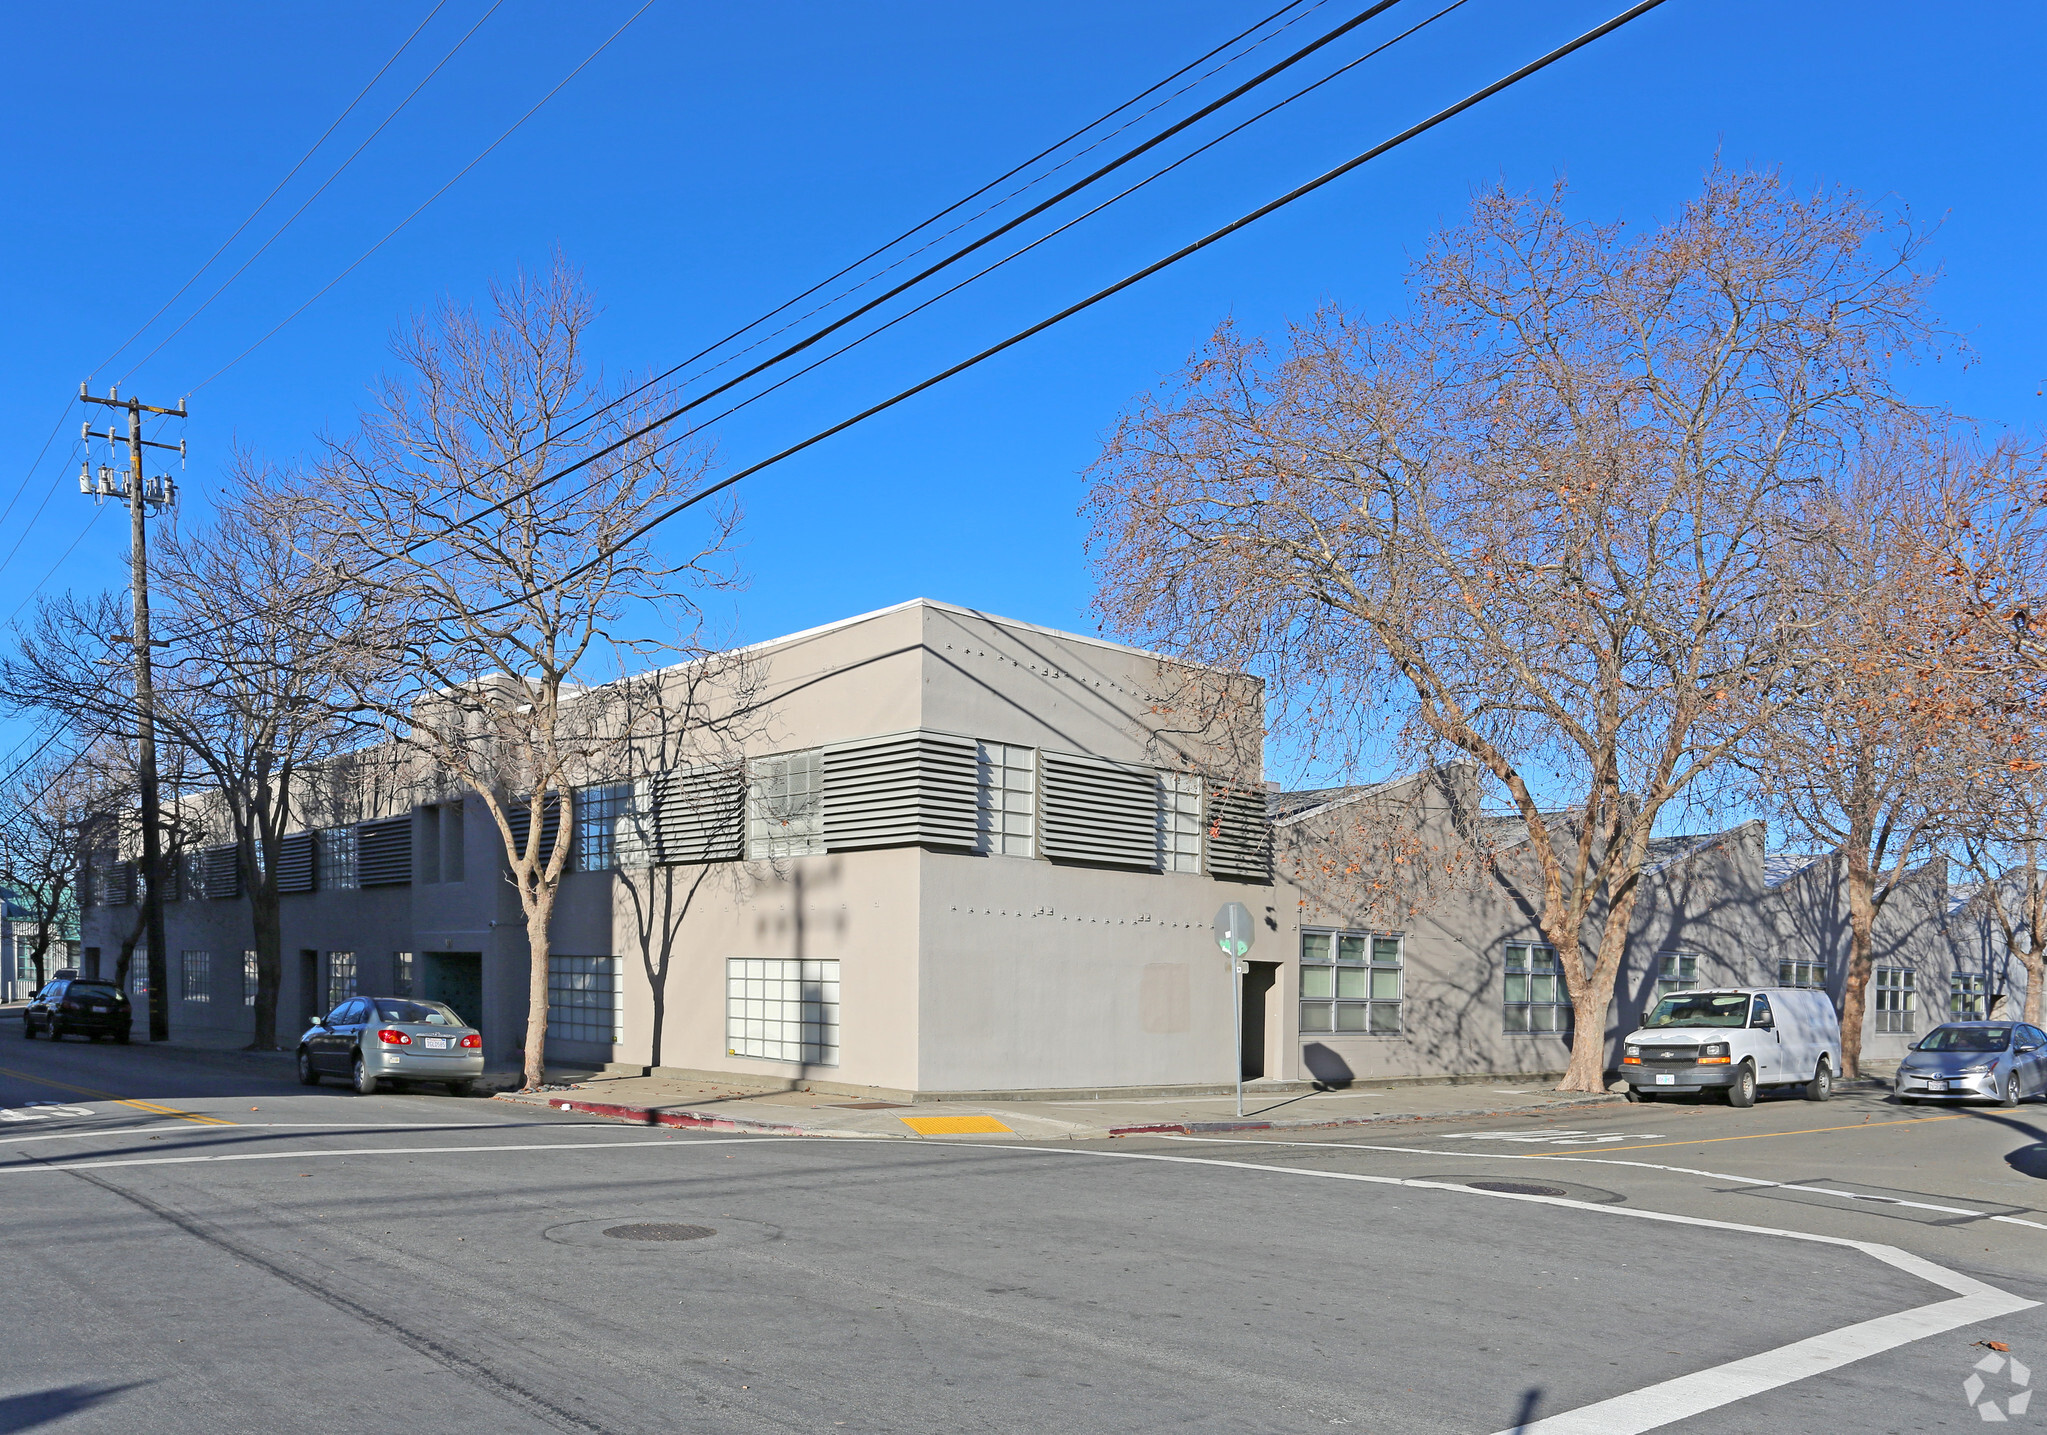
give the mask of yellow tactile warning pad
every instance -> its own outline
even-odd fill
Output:
[[[1014,1134],[1012,1129],[994,1117],[983,1115],[962,1116],[904,1117],[897,1118],[919,1135],[975,1134]]]

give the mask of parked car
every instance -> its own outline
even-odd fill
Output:
[[[2028,1096],[2047,1092],[2047,1033],[2031,1025],[2006,1021],[1945,1022],[1910,1047],[1895,1077],[1894,1090],[1901,1103],[1929,1100],[1988,1099],[2013,1107]]]
[[[1624,1043],[1621,1069],[1632,1101],[1654,1100],[1659,1094],[1723,1089],[1731,1106],[1750,1107],[1761,1089],[1799,1087],[1808,1100],[1827,1101],[1842,1057],[1838,1017],[1826,992],[1810,988],[1686,990],[1663,997]]]
[[[41,1032],[54,1040],[74,1033],[96,1040],[108,1035],[121,1044],[129,1041],[132,1024],[132,1010],[128,999],[112,981],[87,978],[65,977],[49,981],[23,1011],[24,1037],[31,1040]]]
[[[358,1093],[374,1095],[382,1081],[396,1079],[444,1083],[452,1095],[468,1095],[485,1069],[481,1035],[448,1006],[438,1002],[382,997],[356,997],[343,1002],[324,1018],[314,1018],[297,1046],[298,1079],[305,1085],[316,1085],[327,1075],[348,1077]]]

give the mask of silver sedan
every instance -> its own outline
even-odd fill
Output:
[[[1901,1103],[1922,1100],[1989,1099],[2011,1107],[2029,1096],[2047,1092],[2047,1032],[2027,1024],[2003,1020],[1943,1023],[1913,1045],[1901,1063],[1893,1087]]]
[[[315,1018],[298,1045],[298,1077],[304,1085],[316,1085],[327,1075],[347,1077],[358,1093],[373,1094],[386,1079],[444,1083],[453,1095],[468,1095],[485,1070],[481,1035],[449,1007],[439,1002],[392,998],[355,997],[341,1003],[324,1018]]]

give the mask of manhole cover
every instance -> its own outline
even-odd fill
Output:
[[[617,1239],[643,1241],[691,1241],[711,1237],[717,1234],[715,1229],[701,1225],[674,1223],[632,1223],[605,1228],[603,1235]]]
[[[1551,1186],[1521,1182],[1476,1180],[1465,1182],[1469,1187],[1485,1191],[1508,1194],[1556,1197],[1566,1197],[1569,1193],[1566,1189]]]

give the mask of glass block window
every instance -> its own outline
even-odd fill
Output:
[[[1658,999],[1673,992],[1691,990],[1697,987],[1698,956],[1690,953],[1667,952],[1659,953],[1655,994]]]
[[[316,889],[321,890],[352,890],[357,888],[357,833],[354,827],[339,827],[319,830],[316,835]]]
[[[633,794],[632,784],[609,784],[577,788],[573,797],[576,838],[576,865],[578,870],[592,872],[613,870],[617,865],[616,835],[620,818],[628,812]]]
[[[818,749],[752,760],[749,764],[748,858],[765,858],[821,854],[824,850],[822,814],[822,754]]]
[[[728,959],[727,1054],[830,1066],[839,1065],[839,962],[835,960],[732,958]]]
[[[1827,973],[1826,962],[1786,958],[1778,961],[1778,985],[1784,987],[1811,988],[1825,988]]]
[[[987,855],[1035,856],[1037,753],[1034,748],[978,741],[977,828],[977,850]]]
[[[1162,775],[1161,854],[1163,871],[1198,874],[1201,870],[1202,800],[1202,780],[1198,775],[1166,773]]]
[[[415,953],[400,951],[393,954],[393,970],[392,993],[393,997],[408,998],[414,997]]]
[[[1570,1030],[1571,1002],[1555,949],[1543,945],[1511,943],[1505,946],[1503,1017],[1503,1030],[1510,1034],[1560,1034]]]
[[[1873,970],[1875,1029],[1878,1033],[1911,1033],[1915,1030],[1916,993],[1914,986],[1915,973],[1909,969],[1878,966]]]
[[[1982,975],[1969,975],[1957,972],[1951,975],[1950,990],[1950,1016],[1957,1020],[1980,1020],[1986,1018],[1988,996],[1987,977]]]
[[[615,957],[548,956],[549,1005],[547,1035],[557,1039],[613,1045],[622,1040],[622,959]]]
[[[259,973],[258,954],[255,950],[245,950],[243,954],[243,1006],[252,1008],[257,1004]]]
[[[183,951],[181,955],[181,998],[188,1002],[206,1002],[210,1000],[210,954],[203,951]]]
[[[1402,977],[1405,938],[1399,934],[1372,934],[1355,932],[1307,931],[1302,934],[1300,1029],[1303,1034],[1318,1033],[1397,1035],[1402,1031]]]
[[[178,880],[178,895],[180,900],[191,900],[202,899],[206,896],[205,867],[204,852],[195,851],[182,854],[176,859],[179,863]]]
[[[355,953],[346,951],[332,951],[327,954],[327,999],[326,1010],[330,1011],[357,994],[357,973]]]

